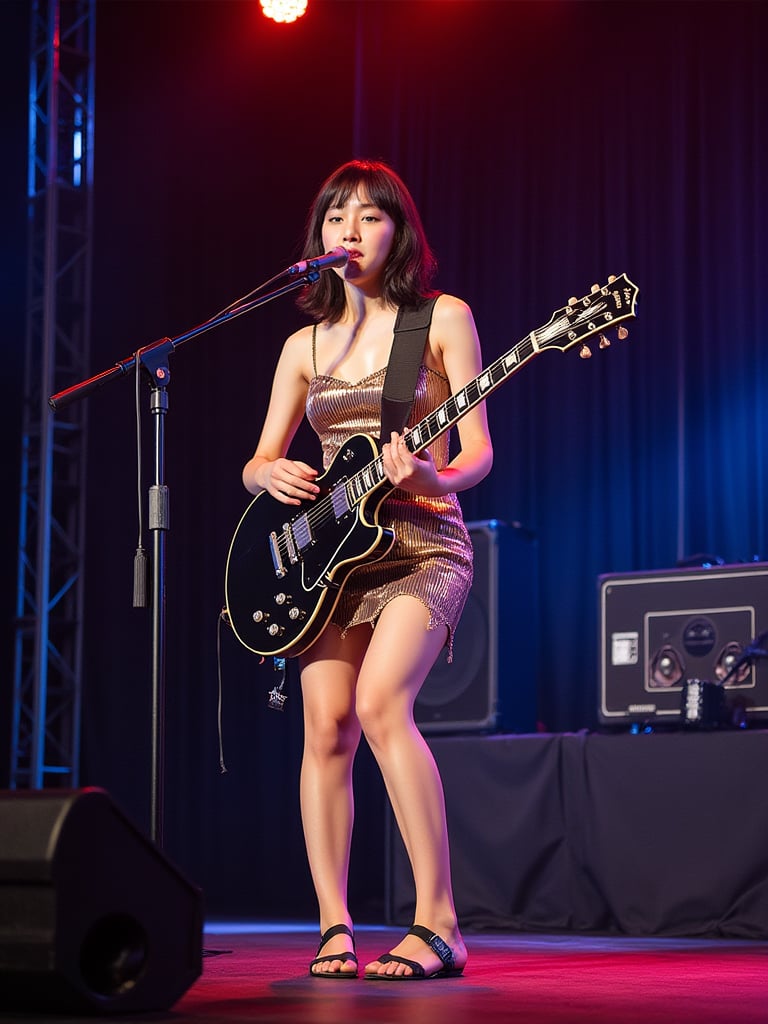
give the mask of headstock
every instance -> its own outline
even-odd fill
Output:
[[[592,354],[585,339],[598,334],[600,349],[610,347],[610,340],[605,332],[617,328],[617,336],[621,341],[628,336],[628,331],[622,322],[636,315],[636,306],[639,288],[623,273],[620,277],[610,276],[604,285],[593,284],[590,292],[580,299],[572,297],[565,306],[554,313],[549,322],[534,334],[539,349],[556,348],[565,351],[581,341],[580,358],[590,358]]]

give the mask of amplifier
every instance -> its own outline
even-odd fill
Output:
[[[598,718],[603,725],[619,725],[627,722],[685,724],[683,693],[690,679],[720,685],[751,642],[768,628],[768,563],[751,563],[710,568],[680,569],[639,574],[603,575],[598,578],[599,608],[600,688]],[[741,725],[768,717],[768,658],[742,664],[723,686],[723,722]]]

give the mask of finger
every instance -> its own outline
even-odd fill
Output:
[[[301,472],[296,474],[307,480],[312,480],[317,477],[318,471],[312,467],[305,463],[298,461],[293,463],[293,467]]]

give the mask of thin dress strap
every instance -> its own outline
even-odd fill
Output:
[[[312,354],[313,376],[316,377],[317,375],[316,350],[316,340],[317,324],[313,324],[312,333]]]

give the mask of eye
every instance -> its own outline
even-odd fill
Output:
[[[335,214],[333,215],[328,215],[326,219],[328,223],[339,223],[342,219],[340,215]]]

